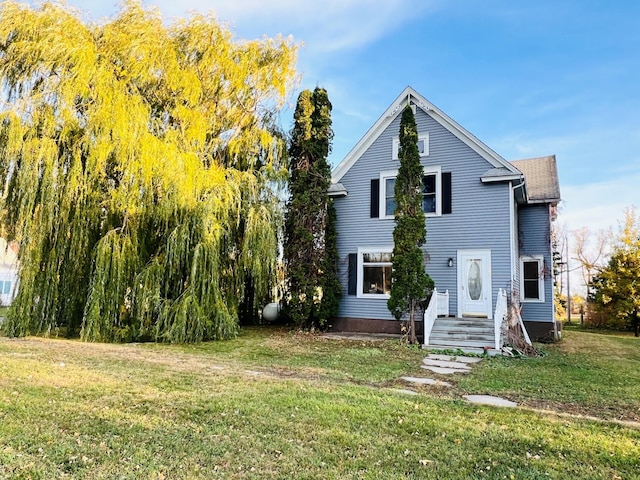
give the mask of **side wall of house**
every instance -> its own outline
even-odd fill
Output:
[[[521,206],[519,210],[519,251],[520,257],[530,257],[543,256],[543,266],[541,274],[544,287],[544,302],[521,301],[522,309],[521,314],[526,326],[533,331],[533,337],[539,338],[544,337],[555,322],[553,289],[553,268],[551,252],[551,225],[549,205],[544,204]],[[538,325],[542,323],[547,325]]]
[[[427,258],[426,269],[434,280],[438,291],[450,290],[449,311],[455,316],[457,309],[457,250],[491,249],[492,263],[492,309],[494,309],[498,288],[511,289],[510,218],[509,201],[512,194],[509,183],[483,184],[479,178],[493,166],[418,107],[416,117],[419,134],[429,133],[429,155],[421,159],[424,167],[440,167],[442,172],[451,172],[452,212],[436,217],[426,217],[427,241],[424,248]],[[394,219],[370,218],[371,180],[378,178],[381,171],[396,170],[399,166],[398,160],[392,160],[392,141],[398,135],[400,119],[399,115],[339,181],[348,191],[348,196],[335,199],[338,222],[338,245],[341,264],[340,269],[343,291],[338,320],[376,319],[393,320],[386,306],[386,298],[359,298],[354,295],[348,295],[349,255],[357,252],[358,248],[381,247],[393,248],[392,234],[395,224]],[[454,259],[454,267],[448,267],[448,258]]]

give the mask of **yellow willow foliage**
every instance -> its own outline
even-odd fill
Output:
[[[295,44],[280,38],[239,42],[211,16],[197,15],[166,26],[157,10],[145,10],[136,1],[126,1],[116,18],[101,24],[85,24],[77,12],[63,4],[46,3],[37,8],[11,1],[0,2],[0,77],[2,81],[0,116],[0,181],[3,232],[20,241],[20,290],[10,311],[6,328],[10,335],[22,335],[66,327],[70,334],[79,330],[85,340],[125,341],[150,339],[183,342],[230,337],[237,332],[239,302],[259,302],[267,295],[277,256],[276,232],[282,222],[278,192],[286,175],[285,143],[277,125],[277,114],[295,81]],[[245,298],[244,285],[248,278],[255,287],[256,298]]]

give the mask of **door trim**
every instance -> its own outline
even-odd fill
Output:
[[[482,258],[486,266],[482,272],[483,278],[483,283],[487,288],[482,290],[487,293],[485,298],[484,309],[486,310],[486,317],[484,314],[485,312],[477,312],[483,313],[483,318],[493,319],[493,303],[492,278],[492,261],[490,249],[476,249],[472,250],[457,250],[457,316],[462,319],[464,311],[463,303],[465,291],[463,287],[463,282],[465,278],[464,270],[465,266],[464,258],[475,257]]]

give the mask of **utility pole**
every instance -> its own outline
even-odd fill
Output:
[[[570,280],[570,262],[568,240],[568,236],[565,236],[566,257],[567,281],[567,323],[571,325],[571,301]]]

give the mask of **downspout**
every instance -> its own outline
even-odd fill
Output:
[[[515,267],[517,259],[517,251],[519,250],[518,237],[518,233],[516,221],[515,207],[515,193],[516,189],[525,187],[524,176],[520,176],[520,184],[514,185],[510,181],[510,212],[509,210],[510,218],[511,240],[511,282],[510,289],[512,295],[514,290],[514,283],[515,279],[514,276],[516,271]]]

